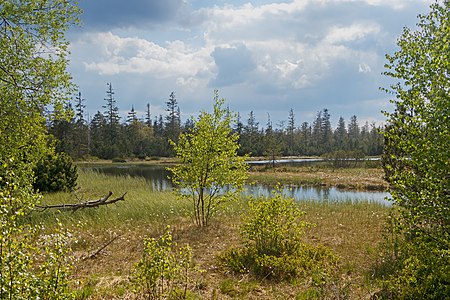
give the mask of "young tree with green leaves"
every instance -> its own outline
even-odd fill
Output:
[[[387,124],[384,132],[385,150],[382,160],[387,180],[390,184],[390,193],[399,213],[393,230],[399,234],[392,252],[394,260],[394,273],[387,280],[387,287],[394,298],[409,299],[446,299],[450,293],[450,167],[450,1],[440,1],[431,5],[431,11],[426,15],[420,15],[417,31],[405,28],[402,35],[398,40],[399,50],[392,55],[387,55],[388,61],[386,75],[398,81],[386,90],[394,96],[395,111],[387,114]]]
[[[177,166],[168,169],[173,173],[172,180],[177,186],[177,190],[180,196],[192,200],[194,220],[199,227],[207,226],[212,215],[224,204],[233,200],[241,189],[247,176],[247,165],[244,157],[238,157],[237,152],[239,146],[237,142],[239,137],[236,133],[232,133],[231,125],[234,117],[226,109],[222,108],[224,100],[219,100],[217,90],[215,92],[213,113],[203,111],[194,123],[194,129],[190,132],[181,134],[178,143],[172,142],[177,158],[181,161]]]
[[[36,237],[37,227],[27,222],[30,213],[40,198],[33,191],[34,174],[33,169],[39,160],[53,150],[48,148],[45,107],[53,107],[53,113],[48,117],[55,118],[64,115],[64,107],[75,90],[67,70],[68,42],[64,37],[64,33],[71,24],[76,22],[79,11],[71,0],[34,0],[32,1],[2,1],[0,5],[0,299],[65,299],[71,297],[67,292],[67,285],[65,255],[67,251],[63,235],[54,235],[56,240],[44,243]]]

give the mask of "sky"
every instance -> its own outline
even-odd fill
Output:
[[[227,107],[239,113],[244,124],[252,110],[261,127],[265,126],[269,115],[273,124],[280,127],[287,122],[290,109],[294,110],[296,126],[305,121],[312,123],[318,111],[328,108],[334,128],[340,115],[348,122],[352,115],[356,115],[360,124],[375,122],[379,125],[384,121],[383,110],[391,111],[390,96],[378,88],[392,84],[392,79],[383,75],[386,54],[392,54],[397,50],[396,41],[405,26],[415,30],[418,14],[427,14],[431,1],[407,0],[259,0],[255,1],[229,0],[213,1],[199,0],[80,0],[80,5],[84,12],[81,16],[81,25],[70,29],[67,36],[71,43],[71,50],[69,71],[82,94],[90,118],[105,105],[107,83],[111,83],[123,121],[133,105],[138,117],[144,117],[148,102],[151,108],[152,119],[166,112],[166,103],[171,92],[175,93],[183,121],[191,116],[196,118],[201,110],[211,111],[213,103],[214,90],[219,90],[219,98],[225,98]]]

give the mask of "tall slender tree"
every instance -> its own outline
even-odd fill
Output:
[[[75,119],[76,123],[81,124],[85,124],[84,114],[84,110],[86,107],[85,103],[84,105],[85,100],[82,96],[81,92],[78,92],[78,93],[75,99]]]
[[[79,91],[75,98],[75,113],[74,136],[74,140],[75,144],[74,147],[75,150],[72,158],[78,159],[86,156],[89,152],[89,127],[84,117],[85,113],[85,109],[86,105],[84,104],[85,100],[82,95]]]
[[[331,116],[327,108],[324,108],[322,112],[322,122],[321,126],[322,134],[321,141],[323,154],[331,151],[332,149],[333,138],[333,134],[331,126],[331,122],[330,120]]]
[[[295,115],[293,109],[291,108],[289,112],[288,120],[287,124],[286,133],[286,140],[287,138],[286,145],[287,149],[286,147],[285,153],[288,155],[293,155],[294,153],[294,149],[295,143],[294,139],[295,129],[296,128],[295,123]]]
[[[147,103],[146,108],[145,122],[147,126],[151,128],[152,126],[151,111],[151,107],[150,103]]]
[[[336,129],[334,132],[334,149],[335,151],[340,150],[345,150],[346,146],[347,146],[348,136],[344,118],[341,116],[338,121],[338,124]]]
[[[176,97],[174,92],[170,93],[168,101],[166,101],[166,108],[167,114],[165,120],[166,120],[165,127],[167,137],[173,141],[177,141],[178,137],[180,133],[181,124],[180,113],[180,109],[178,105]]]
[[[106,149],[106,158],[112,158],[120,155],[120,145],[118,144],[120,133],[120,119],[119,112],[114,95],[115,93],[111,83],[107,83],[106,98],[105,97],[106,105],[102,106],[105,110],[104,115],[107,127],[106,130],[107,143],[105,145]]]
[[[360,139],[360,130],[356,115],[354,115],[350,118],[350,122],[348,125],[348,150],[353,150],[351,151],[359,150],[360,144],[359,137]]]

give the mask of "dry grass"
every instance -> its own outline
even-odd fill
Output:
[[[73,275],[73,285],[78,291],[78,299],[137,299],[129,280],[133,267],[142,255],[144,237],[155,237],[161,235],[168,224],[172,226],[174,239],[179,245],[190,244],[193,250],[194,261],[204,272],[193,277],[192,296],[198,299],[314,299],[306,297],[311,288],[311,283],[308,278],[289,283],[275,283],[257,280],[248,275],[236,276],[218,267],[216,256],[227,249],[238,244],[240,240],[239,229],[241,214],[245,214],[247,208],[245,200],[214,218],[208,228],[198,228],[192,224],[189,214],[189,205],[178,200],[170,192],[151,192],[145,180],[127,177],[114,177],[92,172],[81,172],[79,181],[80,189],[77,193],[81,197],[95,197],[103,195],[109,190],[113,190],[116,195],[128,191],[125,202],[120,202],[115,205],[86,211],[68,212],[48,212],[36,214],[33,220],[43,222],[50,228],[53,223],[53,217],[57,216],[62,223],[71,228],[77,241],[72,244],[76,260]],[[303,201],[301,205],[305,212],[305,220],[315,224],[305,235],[305,242],[329,246],[341,259],[332,287],[337,291],[348,290],[348,299],[367,299],[371,292],[366,280],[376,256],[376,247],[380,241],[385,216],[389,212],[389,208],[378,204],[364,203],[357,204],[345,203],[324,204]],[[76,201],[74,195],[62,194],[45,195],[43,203],[54,203],[63,202],[69,199]],[[94,257],[85,259],[116,235],[120,235],[117,239]],[[333,292],[326,297],[332,298]]]
[[[387,184],[383,178],[384,174],[382,168],[348,168],[334,169],[329,167],[307,166],[302,167],[277,167],[272,169],[258,168],[253,167],[250,173],[250,181],[259,183],[274,184],[278,183],[287,184],[303,184],[327,186],[334,186],[345,189],[368,190],[386,190]]]

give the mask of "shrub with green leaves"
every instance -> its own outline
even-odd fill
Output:
[[[48,154],[44,159],[40,160],[34,169],[36,179],[33,185],[34,189],[43,192],[71,191],[76,187],[78,175],[77,172],[77,168],[70,156],[65,153],[60,153],[56,154]]]
[[[417,27],[415,31],[405,28],[397,43],[400,49],[388,57],[385,75],[396,81],[386,91],[396,98],[390,101],[395,105],[395,111],[386,114],[387,124],[383,133],[385,140],[382,162],[386,179],[389,183],[389,189],[397,214],[394,226],[394,251],[388,258],[393,260],[389,264],[394,266],[392,273],[384,278],[388,293],[399,299],[448,299],[450,292],[450,208],[450,116],[449,112],[450,94],[450,50],[449,46],[450,36],[449,24],[450,16],[450,1],[435,1],[430,7],[430,13],[418,17]]]
[[[337,260],[333,253],[325,247],[316,247],[302,243],[302,238],[305,228],[310,225],[301,219],[303,212],[293,198],[288,198],[277,192],[272,197],[266,198],[261,197],[250,201],[249,206],[249,212],[245,217],[241,229],[242,247],[230,249],[218,257],[221,263],[236,273],[250,273],[260,278],[280,280],[288,280],[318,271],[328,274],[331,270],[331,266],[335,264]]]
[[[144,239],[144,249],[142,258],[136,265],[133,273],[132,280],[137,288],[138,292],[144,295],[149,299],[157,299],[176,298],[185,299],[188,291],[191,273],[195,270],[192,259],[192,251],[189,245],[178,248],[177,243],[173,242],[172,234],[168,225],[166,232],[158,238],[148,238]]]
[[[30,192],[30,185],[27,186],[25,177],[17,177],[18,173],[10,169],[7,163],[0,165],[0,271],[0,299],[72,299],[72,295],[68,287],[68,273],[70,269],[70,259],[68,255],[70,248],[68,247],[69,233],[59,227],[51,235],[43,235],[40,227],[28,224],[24,222],[33,207],[33,203],[38,200],[38,196]]]

